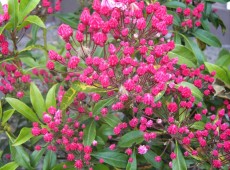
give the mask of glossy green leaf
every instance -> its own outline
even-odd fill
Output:
[[[128,162],[127,167],[126,165],[126,170],[137,170],[137,163],[136,154],[135,150],[134,150],[131,156],[131,158],[134,160],[132,162]]]
[[[7,30],[13,27],[13,24],[11,22],[7,22],[6,24],[1,27],[0,28],[0,34],[2,34],[2,32],[6,29]]]
[[[52,170],[59,170],[63,169],[63,165],[66,165],[68,167],[64,169],[67,170],[76,170],[76,168],[74,166],[74,162],[62,162],[62,163],[55,165]]]
[[[45,24],[44,23],[41,19],[42,18],[37,17],[39,16],[33,15],[31,15],[27,17],[17,29],[19,30],[30,24],[34,24],[42,28],[46,28]]]
[[[128,159],[128,156],[125,154],[117,152],[111,152],[113,151],[109,152],[110,151],[106,152],[99,152],[91,154],[94,157],[98,159],[102,159],[101,158],[105,161],[104,162],[112,166],[119,168],[126,168],[127,163]]]
[[[55,86],[54,84],[50,90],[49,90],[47,94],[45,104],[46,102],[46,106],[47,110],[50,106],[56,107],[56,92],[57,84],[55,84]]]
[[[20,1],[19,10],[19,21],[20,23],[23,19],[24,20],[25,17],[37,6],[40,1],[41,0],[22,0]]]
[[[10,147],[12,159],[14,161],[19,165],[27,169],[33,169],[31,165],[30,164],[30,159],[28,153],[24,150],[22,146],[11,146],[10,144]]]
[[[176,33],[174,35],[174,42],[177,44],[181,44],[181,39],[180,34]]]
[[[20,100],[12,98],[7,97],[6,100],[14,109],[20,113],[25,117],[31,121],[34,122],[40,122],[37,116],[32,110],[32,109],[22,102]]]
[[[17,169],[19,165],[15,162],[10,162],[4,165],[5,166],[0,167],[0,170],[13,170]]]
[[[197,60],[195,56],[191,50],[185,46],[178,44],[176,44],[175,47],[172,52],[176,54],[178,54],[184,57],[185,58],[189,59],[191,61],[195,64],[197,64]]]
[[[51,151],[47,151],[46,154],[46,156],[44,158],[43,168],[41,169],[46,170],[50,170],[55,166],[57,158],[56,157],[56,153],[55,153]]]
[[[214,71],[216,72],[215,78],[217,78],[224,82],[224,83],[229,84],[230,84],[230,81],[226,71],[220,67],[214,64],[213,64],[206,62],[205,61],[205,65],[208,70],[210,73]]]
[[[197,121],[199,122],[195,122],[191,127],[191,128],[199,130],[203,130],[205,125],[205,123],[201,121]]]
[[[102,164],[99,164],[94,166],[94,170],[109,170],[111,169],[107,166]]]
[[[201,93],[201,92],[197,87],[192,84],[188,82],[180,82],[182,83],[178,84],[178,88],[179,86],[188,87],[191,89],[192,94],[196,99],[198,101],[203,101],[203,93]]]
[[[173,159],[172,163],[173,165],[172,169],[175,170],[187,170],[186,163],[183,155],[178,145],[178,143],[176,143],[174,152],[176,155],[176,159]]]
[[[102,120],[103,121],[109,125],[114,128],[116,126],[120,123],[121,123],[120,119],[116,116],[113,114],[107,114],[106,117],[103,117]]]
[[[1,120],[3,115],[2,111],[2,108],[1,99],[0,102],[0,118]]]
[[[182,3],[184,2],[174,1],[169,1],[163,4],[166,5],[164,6],[171,8],[176,8],[181,7],[182,8],[186,8],[186,4]]]
[[[130,147],[134,144],[138,144],[142,142],[144,140],[143,136],[143,132],[136,130],[138,131],[131,131],[122,136],[119,141],[118,144],[119,147]]]
[[[172,58],[170,59],[174,58],[178,58],[178,62],[176,62],[180,65],[185,64],[189,67],[194,67],[195,69],[196,65],[189,59],[188,59],[185,57],[181,55],[179,54],[181,53],[175,53],[172,51],[168,53],[169,58]]]
[[[23,127],[20,132],[18,136],[13,143],[13,146],[17,146],[22,144],[28,141],[29,139],[33,137],[33,136],[31,132],[31,128]]]
[[[222,46],[221,43],[218,38],[211,33],[207,31],[201,29],[197,29],[194,33],[193,31],[193,35],[198,39],[207,44],[211,46],[217,47],[221,47]]]
[[[230,64],[230,53],[228,54],[219,56],[216,62],[216,66],[217,65],[224,67],[228,67]]]
[[[10,21],[8,22],[11,22],[14,29],[15,28],[16,28],[18,23],[19,5],[18,0],[8,0],[8,12],[10,16]]]
[[[42,148],[41,150],[37,151],[38,150],[33,151],[30,157],[31,157],[31,165],[34,167],[36,167],[39,163],[41,161],[41,157],[42,159],[44,152],[45,154],[46,148]]]
[[[43,115],[43,114],[46,110],[46,108],[44,100],[42,95],[40,91],[37,86],[33,83],[31,83],[30,86],[30,99],[32,104],[35,111],[41,120]]]
[[[184,39],[186,46],[191,49],[191,50],[194,54],[196,57],[199,64],[203,64],[205,60],[205,57],[203,53],[199,47],[197,43],[195,43],[191,38],[184,36],[186,35],[180,34],[180,37],[181,35]]]
[[[61,110],[65,110],[69,105],[70,107],[70,105],[74,100],[74,99],[79,91],[80,91],[82,90],[78,87],[78,83],[74,83],[66,92],[63,97],[60,107]]]
[[[105,107],[109,107],[113,102],[114,104],[114,102],[116,98],[116,96],[115,98],[114,96],[103,100],[101,100],[98,102],[96,104],[93,109],[93,114],[96,115],[100,114],[101,109]]]
[[[157,156],[159,156],[151,150],[150,150],[145,154],[143,155],[144,157],[147,161],[148,162],[154,167],[158,169],[161,169],[162,165],[162,162],[160,162],[160,163],[155,161],[154,158]]]
[[[84,132],[83,140],[83,144],[89,146],[91,145],[94,140],[96,136],[96,126],[95,121],[93,118],[86,127],[83,132]]]

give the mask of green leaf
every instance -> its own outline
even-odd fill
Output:
[[[102,164],[98,164],[96,165],[95,165],[93,169],[96,170],[110,170],[108,166]]]
[[[154,102],[157,102],[158,101],[164,96],[166,89],[167,86],[165,86],[165,90],[162,91],[157,94],[154,98]]]
[[[43,170],[50,170],[55,166],[57,158],[56,157],[56,153],[53,152],[49,150],[50,151],[47,151],[45,158],[44,156]]]
[[[222,46],[221,43],[218,38],[211,33],[207,31],[201,29],[197,29],[193,34],[196,38],[207,44],[211,46],[217,47],[221,47]]]
[[[33,169],[30,164],[30,159],[28,153],[24,150],[22,146],[14,146],[10,145],[11,154],[12,156],[12,160],[13,160],[19,165],[27,169]]]
[[[38,16],[34,15],[31,15],[27,17],[17,29],[19,30],[30,24],[34,24],[42,28],[46,28],[45,24],[44,23]]]
[[[56,14],[52,14],[55,16],[60,19],[60,20],[66,24],[67,24],[72,27],[72,28],[77,29],[77,22],[74,21],[72,17],[71,19],[68,15],[67,13],[67,15],[62,13],[54,13]]]
[[[33,58],[29,57],[23,57],[19,59],[24,63],[22,64],[24,64],[32,68],[35,67],[39,66],[40,65],[36,62],[35,61]]]
[[[16,29],[18,22],[18,18],[19,14],[18,16],[19,10],[19,5],[18,0],[8,0],[8,12],[10,16],[10,21],[8,22],[11,22],[14,29],[15,27]]]
[[[37,116],[32,110],[31,108],[30,108],[25,104],[24,103],[17,99],[7,97],[6,100],[14,109],[20,113],[25,117],[31,121],[34,122],[40,122]]]
[[[56,107],[56,89],[58,84],[53,85],[52,87],[48,92],[46,98],[46,106],[47,110],[50,106]]]
[[[201,21],[202,26],[206,31],[210,31],[210,28],[208,19],[206,19],[202,18]]]
[[[158,169],[161,169],[162,165],[162,162],[160,162],[160,163],[155,161],[154,158],[157,156],[159,156],[151,150],[150,150],[145,154],[143,155],[144,157],[147,161],[148,162],[154,167]]]
[[[172,51],[168,53],[168,54],[170,58],[174,58],[177,57],[178,59],[178,64],[187,64],[187,66],[191,67],[195,67],[197,63],[197,60],[192,51],[186,47],[179,44],[176,44],[175,49]]]
[[[127,160],[128,160],[128,156],[125,154],[117,152],[111,152],[107,151],[109,152],[99,152],[91,154],[93,156],[98,159],[102,158],[104,161],[106,163],[114,167],[121,168],[126,168]]]
[[[40,91],[37,86],[33,83],[31,83],[30,86],[30,99],[32,104],[35,111],[41,120],[43,116],[43,114],[46,110],[46,108],[44,100],[42,95]]]
[[[217,78],[224,82],[224,83],[229,84],[230,84],[230,81],[227,74],[225,70],[218,66],[217,65],[206,62],[205,61],[205,65],[209,72],[210,73],[214,71],[216,72],[215,78]]]
[[[84,132],[83,140],[83,144],[89,146],[91,145],[94,140],[96,136],[96,126],[95,121],[93,118],[86,127],[83,132]]]
[[[174,36],[174,42],[177,44],[181,44],[181,38],[179,34],[177,33],[175,33]]]
[[[35,7],[39,4],[40,0],[31,0],[33,1],[29,0],[22,0],[20,1],[19,10],[19,22],[23,21],[23,20]]]
[[[182,34],[179,35],[182,35],[185,41],[185,42],[187,45],[192,51],[196,57],[198,61],[199,64],[203,64],[205,59],[205,57],[198,45],[198,44],[193,41],[192,39],[187,37]]]
[[[201,121],[197,121],[199,122],[195,122],[191,127],[191,128],[199,130],[203,130],[205,125],[205,123]]]
[[[165,6],[171,8],[176,8],[181,7],[182,8],[186,8],[186,4],[182,3],[184,2],[174,1],[171,1],[164,3]]]
[[[230,64],[230,54],[226,55],[224,55],[218,58],[216,62],[216,66],[217,65],[224,67],[228,67]]]
[[[20,132],[18,136],[13,143],[12,147],[13,146],[17,146],[22,144],[26,142],[31,138],[33,137],[32,133],[31,132],[31,128],[23,127]]]
[[[182,82],[177,85],[178,87],[181,86],[190,88],[193,96],[195,97],[197,101],[203,101],[203,93],[201,93],[201,92],[197,87],[192,84],[188,82]]]
[[[0,102],[0,118],[1,120],[3,116],[2,112],[2,108],[1,99]]]
[[[81,88],[78,87],[78,83],[74,83],[66,92],[63,97],[62,101],[60,105],[60,109],[63,110],[65,110],[74,100],[74,99],[79,91],[81,91]]]
[[[136,154],[135,150],[134,150],[131,156],[131,157],[133,160],[134,161],[130,163],[129,161],[126,167],[126,170],[137,170],[137,163]]]
[[[132,131],[127,133],[121,137],[118,143],[118,146],[121,147],[130,147],[134,144],[138,144],[140,143],[144,140],[143,136],[143,132],[142,132],[138,130],[136,131]]]
[[[74,166],[74,162],[63,162],[59,164],[54,166],[52,170],[59,170],[63,169],[63,165],[66,165],[68,167],[64,169],[67,170],[76,170],[76,168]]]
[[[15,162],[10,162],[4,165],[5,166],[0,167],[0,170],[14,170],[18,168],[16,167],[20,166]]]
[[[114,96],[103,100],[101,100],[98,102],[97,103],[94,107],[93,110],[93,114],[96,115],[100,114],[100,112],[102,108],[110,106],[115,101],[116,97],[114,97]]]
[[[13,26],[12,22],[8,21],[10,22],[7,22],[4,26],[0,27],[0,34],[2,34],[5,29],[7,30],[13,27]]]
[[[169,10],[167,11],[169,15],[170,14],[173,15],[174,19],[173,20],[173,24],[177,26],[180,26],[181,24],[180,25],[181,21],[181,20],[177,13]]]
[[[186,163],[183,155],[179,147],[177,141],[176,143],[174,152],[176,155],[176,159],[173,159],[172,163],[173,165],[172,169],[175,170],[187,170]]]
[[[40,161],[43,156],[44,152],[45,154],[46,148],[42,148],[42,149],[38,151],[36,150],[32,152],[31,157],[31,165],[34,167],[36,167]]]
[[[113,114],[107,114],[106,117],[102,118],[102,122],[103,121],[109,125],[114,128],[116,126],[120,123],[121,123],[120,119],[116,116]]]

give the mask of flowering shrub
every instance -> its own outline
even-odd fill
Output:
[[[21,61],[15,60],[11,63],[3,62],[1,74],[3,84],[0,89],[5,94],[12,94],[23,101],[7,96],[4,105],[13,107],[0,114],[2,122],[1,126],[9,139],[9,145],[12,156],[12,161],[2,167],[16,169],[19,165],[30,170],[37,166],[44,154],[43,169],[106,169],[119,168],[132,170],[146,168],[183,170],[195,167],[202,169],[225,169],[229,168],[230,136],[229,120],[230,112],[230,102],[219,98],[213,99],[217,92],[214,85],[220,73],[211,69],[210,65],[199,58],[201,50],[186,34],[194,34],[195,37],[203,33],[211,36],[203,40],[201,35],[200,40],[209,45],[219,44],[218,39],[210,33],[196,28],[201,26],[200,19],[204,10],[204,4],[186,1],[187,8],[177,7],[176,11],[182,20],[181,25],[177,30],[184,30],[184,35],[174,30],[175,34],[171,34],[169,28],[175,22],[173,12],[168,10],[174,7],[171,1],[163,5],[159,2],[149,3],[133,0],[121,0],[117,1],[109,0],[93,0],[92,11],[88,8],[84,8],[79,18],[79,23],[76,30],[66,24],[62,24],[57,28],[57,33],[64,42],[64,53],[60,53],[55,50],[48,50],[47,45],[41,46],[27,46],[25,51],[30,51],[35,47],[44,50],[48,58],[45,63],[46,67],[41,69],[32,68],[32,74],[26,74],[17,68],[23,68]],[[22,127],[17,137],[11,132],[7,122],[15,110],[33,124],[26,123],[29,127]],[[49,88],[44,101],[45,88],[39,89],[31,77],[42,77],[41,82]],[[47,13],[52,13],[51,6],[48,1],[42,1],[42,6],[47,8]],[[30,84],[29,96],[31,101],[23,100],[27,88],[26,84]],[[17,51],[16,45],[10,55],[16,58],[24,51]],[[184,39],[175,42],[177,34]],[[59,164],[55,166],[56,158],[62,159]],[[61,1],[57,1],[56,10],[59,9]],[[20,2],[19,6],[23,3],[29,3],[25,0]],[[30,157],[25,149],[32,153]],[[193,9],[189,4],[196,5]],[[220,100],[220,105],[214,102]],[[185,42],[190,46],[184,46]]]

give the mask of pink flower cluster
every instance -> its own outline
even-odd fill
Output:
[[[202,16],[202,12],[204,11],[204,3],[202,3],[196,4],[195,8],[193,8],[193,9],[189,7],[189,3],[190,5],[192,1],[190,0],[186,0],[187,8],[183,9],[180,7],[179,6],[176,10],[177,14],[179,14],[179,15],[182,20],[181,26],[186,28],[189,29],[196,27],[197,27],[201,26],[201,22],[200,20]]]
[[[1,65],[1,68],[0,73],[1,79],[0,83],[1,83],[0,87],[0,91],[4,94],[12,93],[16,93],[16,95],[18,98],[22,98],[24,95],[24,88],[26,87],[25,85],[30,83],[31,79],[29,74],[24,74],[18,70],[16,65],[5,62],[4,61]]]
[[[87,94],[82,92],[78,93],[71,109],[75,109],[77,113],[87,115],[100,122],[100,119],[112,113],[121,112],[126,118],[122,122],[117,124],[113,129],[113,135],[109,135],[110,143],[109,149],[114,150],[117,146],[117,141],[124,135],[134,129],[143,133],[143,142],[139,145],[135,145],[129,148],[124,151],[127,155],[131,156],[132,150],[138,148],[138,154],[145,155],[151,148],[151,142],[158,138],[165,137],[167,145],[176,140],[186,151],[186,156],[198,156],[204,154],[210,155],[210,151],[214,151],[215,155],[208,156],[207,161],[214,167],[219,168],[230,159],[227,155],[224,160],[217,156],[229,154],[229,127],[224,116],[230,116],[224,111],[219,111],[218,118],[212,118],[216,111],[213,107],[203,105],[204,100],[214,93],[213,83],[215,74],[214,72],[210,75],[204,74],[205,67],[202,65],[197,68],[190,68],[185,64],[177,66],[177,58],[169,58],[167,53],[173,50],[175,45],[171,39],[164,36],[168,33],[168,27],[173,23],[173,17],[167,13],[166,7],[157,2],[147,5],[142,1],[129,0],[111,1],[104,1],[94,0],[93,6],[94,12],[91,14],[89,9],[84,9],[80,17],[80,22],[75,33],[70,26],[63,24],[59,27],[58,32],[59,36],[65,41],[67,51],[65,56],[60,55],[54,51],[49,51],[49,60],[46,67],[51,70],[55,70],[55,64],[58,63],[66,67],[68,72],[65,80],[69,82],[77,81],[96,88],[103,89],[107,92],[107,95],[101,95],[97,93],[91,93]],[[88,106],[94,106],[95,102],[117,96],[114,102],[100,109],[100,113],[96,115],[90,111]],[[200,4],[191,11],[187,7],[183,12],[187,20],[191,16],[194,20],[199,19],[203,10],[203,4]],[[204,99],[198,97],[192,91],[184,82],[190,82],[190,85],[200,90],[204,96]],[[200,122],[203,119],[207,120],[206,125],[198,130],[193,125]],[[78,160],[74,163],[77,168],[82,167],[84,163],[88,164],[88,160]],[[51,138],[61,131],[60,127],[55,125],[56,129],[50,128],[52,132]],[[55,121],[51,115],[47,113],[45,122],[49,123]],[[64,94],[63,88],[60,88],[58,100],[61,101]],[[154,158],[156,162],[160,162],[165,151]],[[178,159],[173,151],[170,155],[171,160]],[[82,137],[77,127],[77,138]],[[211,137],[215,141],[208,141]],[[71,135],[69,141],[74,139]],[[43,140],[50,142],[49,138]],[[202,153],[198,148],[203,148]],[[132,158],[130,157],[129,162],[132,162]],[[75,120],[70,120],[73,124]],[[100,159],[101,164],[104,159]],[[191,1],[185,1],[189,4]],[[226,105],[229,105],[226,100]]]
[[[0,14],[0,24],[1,26],[10,19],[10,16],[8,12],[8,6],[9,5],[6,4],[2,5],[3,13],[4,14]]]
[[[56,0],[55,5],[55,7],[52,7],[52,1],[48,0],[42,0],[41,4],[42,4],[43,7],[47,9],[48,14],[51,14],[55,11],[60,11],[61,9],[61,4],[62,0]]]
[[[32,133],[35,137],[36,136],[42,135],[43,137],[44,142],[48,143],[47,149],[56,152],[57,150],[62,148],[66,154],[66,159],[69,161],[75,161],[75,167],[78,169],[82,169],[84,165],[90,167],[91,165],[90,161],[91,157],[92,147],[83,145],[82,141],[84,134],[83,130],[86,126],[84,124],[80,124],[78,121],[68,117],[66,122],[63,122],[62,114],[62,110],[57,110],[55,107],[51,106],[48,110],[48,112],[43,113],[43,121],[46,125],[42,127],[41,128],[37,122],[33,123]],[[41,147],[42,146],[38,145],[34,148],[40,151]]]

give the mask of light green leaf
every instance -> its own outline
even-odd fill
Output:
[[[30,164],[30,159],[28,153],[24,150],[22,146],[12,146],[10,143],[10,147],[12,159],[13,160],[19,165],[27,169],[33,169]]]
[[[0,170],[14,170],[18,168],[16,167],[20,166],[15,162],[10,162],[4,165],[5,166],[0,167]]]
[[[63,165],[66,165],[68,167],[64,169],[67,170],[76,170],[76,168],[74,166],[74,162],[62,162],[62,163],[55,165],[52,170],[59,170],[63,169]]]
[[[46,106],[47,110],[50,106],[56,107],[56,89],[58,84],[57,84],[53,85],[53,86],[48,92],[46,98]]]
[[[104,161],[106,163],[112,166],[119,168],[126,168],[128,157],[127,155],[122,153],[116,152],[111,152],[107,151],[109,152],[98,152],[91,154],[93,156],[98,159],[102,158]]]
[[[126,167],[126,170],[137,170],[137,163],[136,154],[135,150],[134,150],[131,156],[131,158],[134,160],[130,163],[129,161]]]
[[[83,140],[83,144],[86,146],[90,146],[94,140],[96,136],[96,128],[95,121],[93,118],[86,127],[83,132],[84,132]]]
[[[176,44],[175,49],[167,54],[171,58],[178,58],[178,64],[185,64],[189,67],[196,67],[197,61],[196,57],[195,56],[192,51],[188,48],[179,44]]]
[[[41,150],[37,151],[38,150],[33,151],[30,157],[31,157],[31,165],[34,167],[36,167],[40,161],[43,156],[44,152],[45,154],[46,148],[42,148]]]
[[[227,55],[223,55],[218,58],[216,62],[216,66],[217,65],[224,67],[227,67],[228,68],[230,64],[230,54],[225,54]]]
[[[229,84],[230,84],[230,80],[229,79],[226,71],[220,67],[214,64],[213,64],[206,62],[205,61],[205,65],[209,72],[210,73],[214,71],[216,72],[215,78],[217,78],[224,82],[224,83]]]
[[[203,130],[205,125],[205,123],[201,121],[197,121],[199,122],[195,122],[191,127],[191,128],[199,130]]]
[[[50,170],[55,166],[57,158],[56,157],[56,153],[53,152],[49,150],[49,152],[48,150],[44,159],[43,168],[43,170]]]
[[[155,161],[154,158],[157,156],[159,156],[151,150],[150,150],[145,154],[143,155],[144,157],[147,161],[148,162],[154,167],[158,169],[162,169],[162,162],[160,162],[160,163]]]
[[[138,144],[142,142],[144,140],[143,136],[143,132],[142,132],[138,130],[136,131],[131,131],[122,136],[119,141],[118,144],[119,147],[130,147],[134,144]]]
[[[176,143],[174,152],[176,155],[176,159],[173,159],[172,163],[173,165],[172,169],[175,170],[187,170],[186,164],[183,154],[182,154],[177,142]]]
[[[18,136],[13,143],[12,147],[13,146],[17,146],[22,144],[26,142],[31,138],[33,137],[32,133],[31,132],[31,128],[23,127],[20,132]]]
[[[107,124],[114,128],[116,126],[120,123],[121,123],[120,119],[116,116],[113,114],[107,114],[106,117],[102,118],[102,121],[106,122]]]
[[[94,166],[94,170],[110,170],[108,166],[102,164],[98,164]]]
[[[113,102],[114,104],[114,102],[116,99],[116,97],[112,96],[114,97],[106,98],[108,99],[101,100],[94,106],[93,110],[93,114],[96,115],[100,114],[101,109],[105,107],[109,107]]]
[[[20,1],[19,10],[19,22],[23,21],[24,18],[37,6],[40,1],[41,0],[22,0]]]
[[[169,1],[163,4],[166,5],[164,6],[171,8],[176,8],[181,7],[182,8],[186,8],[186,4],[182,3],[184,2],[174,1]]]
[[[10,21],[8,22],[11,22],[14,29],[15,27],[16,29],[18,22],[18,18],[19,14],[18,16],[19,10],[19,5],[18,0],[8,0],[8,12],[10,16]]]
[[[197,29],[193,34],[196,38],[207,44],[211,46],[217,47],[221,47],[222,46],[221,43],[218,38],[211,33],[207,31],[201,29]]]
[[[34,109],[41,120],[43,116],[43,114],[46,110],[46,108],[44,100],[42,95],[40,91],[37,86],[33,83],[31,83],[30,86],[30,99]]]
[[[22,102],[20,100],[12,98],[7,97],[6,100],[14,109],[20,113],[25,117],[31,121],[34,122],[40,122],[37,116],[32,110],[32,109]]]
[[[17,29],[19,30],[30,24],[34,24],[42,28],[46,28],[46,27],[44,23],[38,16],[34,15],[31,15],[27,17],[21,24]]]

